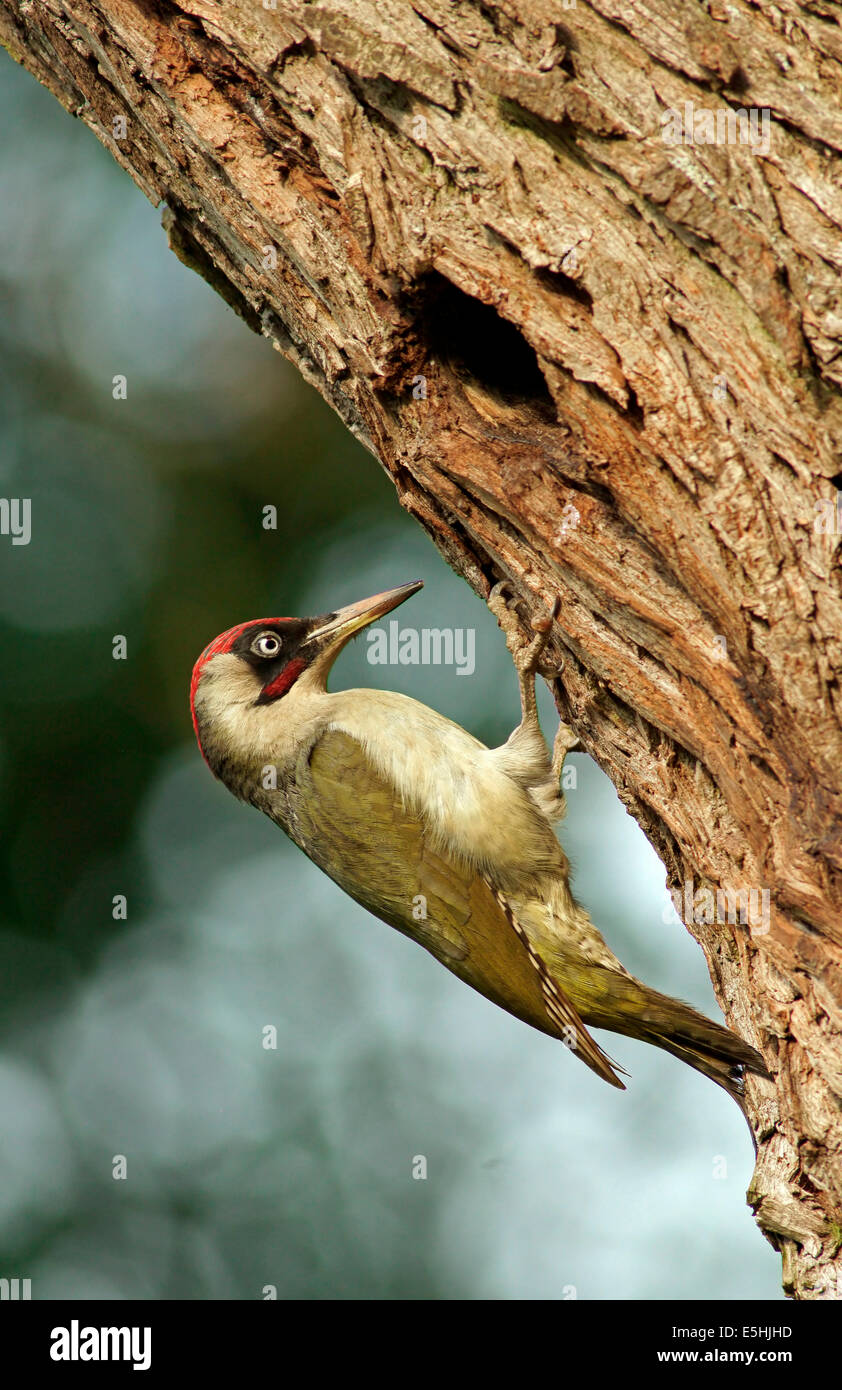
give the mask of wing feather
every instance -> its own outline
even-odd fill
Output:
[[[300,758],[286,798],[288,822],[283,825],[306,853],[353,898],[378,917],[421,944],[454,973],[501,1007],[546,1033],[565,1041],[578,1057],[612,1085],[623,1088],[608,1058],[590,1036],[577,1010],[531,944],[508,901],[479,872],[442,850],[418,812],[407,806],[385,776],[375,770],[358,741],[342,731],[331,730]]]

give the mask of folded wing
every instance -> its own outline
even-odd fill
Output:
[[[372,766],[360,744],[345,732],[329,731],[299,759],[293,783],[287,788],[288,822],[284,826],[308,856],[346,892],[375,915],[424,946],[451,971],[498,1005],[540,1030],[565,1042],[583,1061],[611,1084],[623,1088],[611,1062],[587,1032],[581,1017],[524,933],[508,900],[478,872],[441,849],[418,811],[404,804],[396,788]]]

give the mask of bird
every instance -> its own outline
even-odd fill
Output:
[[[313,618],[255,618],[226,630],[206,647],[193,668],[190,699],[194,730],[204,761],[235,797],[263,812],[351,898],[428,951],[457,977],[520,1020],[559,1041],[608,1084],[624,1091],[626,1070],[606,1053],[588,1030],[597,1028],[651,1043],[685,1062],[728,1092],[745,1114],[745,1075],[770,1076],[756,1048],[689,1006],[642,983],[623,966],[572,892],[570,864],[555,829],[566,811],[561,779],[566,755],[579,740],[562,720],[551,753],[538,720],[535,684],[560,604],[557,597],[524,637],[507,580],[493,585],[486,600],[505,636],[518,676],[522,718],[504,744],[490,749],[459,725],[407,695],[375,689],[327,690],[328,676],[339,654],[353,637],[414,595],[423,585],[419,579]]]

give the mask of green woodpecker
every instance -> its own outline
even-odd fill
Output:
[[[501,584],[488,597],[516,660],[522,707],[522,720],[502,747],[489,749],[456,724],[404,694],[373,690],[327,691],[328,672],[346,643],[364,627],[392,610],[422,587],[420,580],[312,619],[274,618],[248,621],[220,635],[205,649],[194,669],[190,696],[195,730],[204,759],[235,796],[266,813],[342,889],[371,912],[426,948],[453,973],[524,1022],[560,1040],[610,1085],[624,1089],[617,1067],[587,1031],[591,1025],[658,1045],[714,1080],[742,1105],[744,1071],[769,1075],[756,1049],[689,1007],[641,983],[624,968],[571,892],[569,864],[553,829],[565,810],[560,778],[565,754],[576,739],[562,723],[551,758],[538,723],[534,680],[555,612],[536,623],[533,640],[523,640]]]

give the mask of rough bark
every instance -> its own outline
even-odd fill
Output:
[[[742,0],[593,0],[568,6],[558,0],[252,0],[0,0],[2,42],[74,113],[86,121],[163,213],[172,246],[293,361],[388,469],[400,499],[479,594],[506,575],[522,598],[524,620],[557,591],[563,600],[555,644],[557,701],[659,851],[673,885],[770,892],[770,924],[692,923],[730,1025],[761,1047],[776,1082],[748,1081],[749,1106],[761,1150],[749,1197],[761,1227],[783,1254],[784,1288],[800,1298],[838,1297],[842,1288],[842,823],[840,523],[823,524],[842,481],[838,442],[842,420],[842,183],[842,37],[835,7],[820,0],[760,7]],[[706,110],[768,109],[770,145],[667,143],[663,115],[689,101]]]

